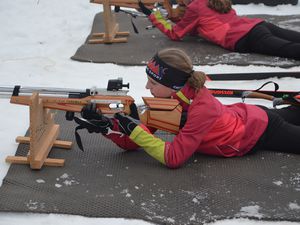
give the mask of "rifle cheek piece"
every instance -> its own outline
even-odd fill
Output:
[[[146,110],[140,114],[140,121],[146,126],[152,127],[161,130],[176,134],[178,133],[183,121],[181,121],[182,115],[182,108],[177,99],[172,99],[157,98],[149,97],[143,97],[143,100],[146,106]]]

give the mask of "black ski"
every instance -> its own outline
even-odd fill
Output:
[[[265,79],[275,77],[280,78],[285,77],[289,77],[300,78],[300,71],[298,72],[266,72],[246,73],[225,73],[211,74],[207,74],[208,81],[209,80],[215,81],[222,80],[254,80]]]

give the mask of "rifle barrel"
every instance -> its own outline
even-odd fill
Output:
[[[45,87],[20,87],[18,92],[18,96],[19,95],[23,96],[30,95],[35,92],[38,92],[41,96],[46,95],[44,96],[64,97],[68,97],[71,95],[78,94],[97,95],[126,95],[128,91],[129,90],[108,91],[106,89],[93,87],[93,88],[83,90],[83,89],[60,88]],[[3,86],[1,87],[0,88],[0,98],[10,98],[16,87],[16,86],[13,87]]]

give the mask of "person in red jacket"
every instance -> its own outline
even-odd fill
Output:
[[[183,0],[179,5],[179,16],[174,20],[177,24],[173,25],[164,18],[160,12],[147,9],[141,1],[139,3],[141,11],[146,14],[153,25],[172,40],[177,41],[182,40],[185,35],[197,35],[228,50],[244,53],[256,53],[291,58],[300,60],[300,33],[295,31],[284,29],[258,18],[251,18],[238,16],[235,11],[231,6],[230,0]]]
[[[174,98],[178,100],[187,116],[181,129],[172,142],[166,142],[152,134],[154,130],[139,123],[135,108],[131,106],[132,112],[136,112],[134,118],[118,113],[111,119],[103,116],[99,117],[94,108],[88,107],[83,108],[82,113],[83,117],[90,120],[105,137],[110,139],[123,149],[132,150],[141,147],[151,156],[170,168],[177,168],[185,162],[196,152],[204,154],[225,157],[242,156],[257,149],[261,149],[294,153],[300,153],[300,107],[289,107],[281,109],[268,109],[254,105],[239,103],[228,105],[224,105],[212,95],[205,85],[206,75],[202,72],[193,70],[191,59],[182,50],[175,48],[162,50],[151,59],[146,68],[148,79],[146,86],[154,97],[167,98]]]

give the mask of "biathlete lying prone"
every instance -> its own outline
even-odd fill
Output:
[[[141,0],[139,3],[141,11],[149,18],[150,22],[170,39],[176,41],[182,40],[184,36],[189,35],[199,36],[228,50],[243,53],[257,53],[296,59],[300,60],[300,32],[292,30],[285,29],[259,18],[251,18],[237,15],[235,10],[231,6],[231,0],[178,0],[177,16],[169,19],[176,23],[172,24],[158,11],[153,11],[145,7]]]
[[[126,150],[134,150],[141,147],[151,156],[169,168],[178,168],[196,152],[204,154],[225,157],[242,156],[261,149],[266,150],[299,154],[300,150],[300,107],[292,106],[280,109],[270,109],[250,104],[240,103],[225,105],[215,98],[205,86],[205,73],[198,71],[194,71],[191,60],[187,54],[179,49],[171,48],[162,50],[151,59],[146,68],[148,79],[146,86],[154,97],[177,99],[187,115],[185,123],[172,142],[165,142],[151,133],[156,131],[139,123],[135,105],[131,106],[135,118],[119,113],[115,114],[114,119],[99,115],[92,104],[83,108],[81,115],[95,125],[95,129],[89,129],[89,132],[101,133],[120,147]],[[108,133],[109,129],[125,134]]]

